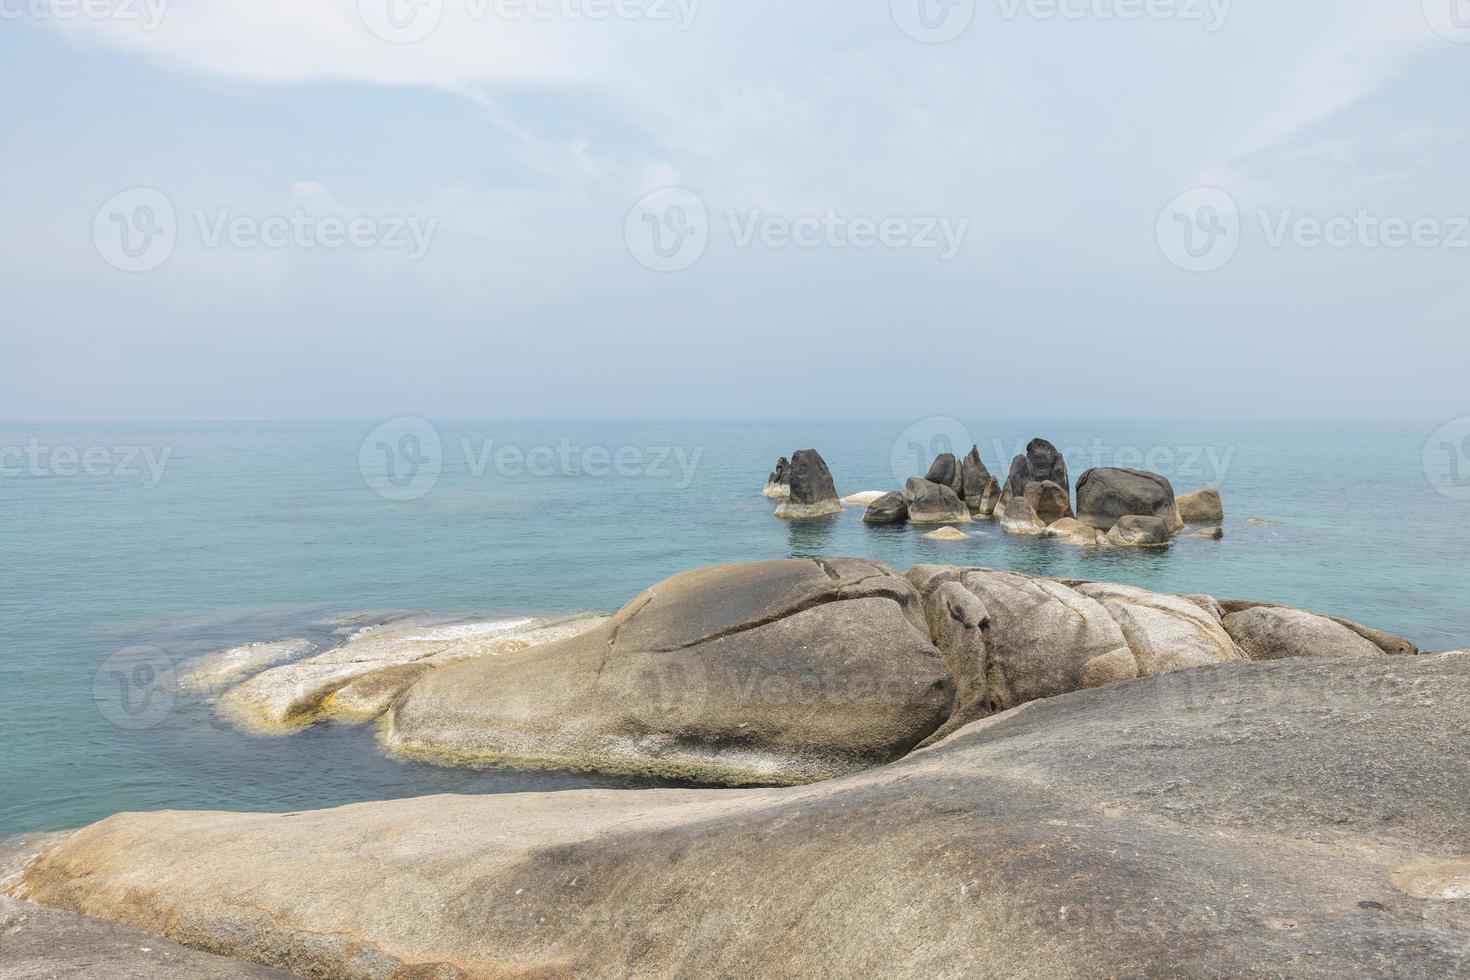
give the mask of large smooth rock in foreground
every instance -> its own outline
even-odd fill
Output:
[[[1383,656],[1383,652],[1377,645],[1350,629],[1330,619],[1300,610],[1273,606],[1259,606],[1226,615],[1223,620],[1224,628],[1252,660],[1274,660],[1286,658],[1329,658]]]
[[[291,815],[180,813],[117,816],[75,834],[33,866],[24,883],[39,901],[167,933],[172,939],[323,977],[659,976],[972,978],[1219,977],[1461,977],[1470,958],[1470,851],[1465,832],[1470,737],[1459,708],[1470,701],[1470,656],[1220,665],[1041,701],[968,727],[941,744],[892,765],[819,785],[780,790],[595,791],[413,799]]]
[[[908,519],[908,509],[904,494],[892,491],[870,504],[865,512],[863,519],[864,523],[879,525],[889,525],[905,523]]]
[[[842,509],[830,472],[825,462],[815,449],[797,451],[792,457],[789,498],[777,507],[775,516],[788,519],[804,519],[824,517],[840,513]]]
[[[1085,523],[1104,532],[1109,531],[1125,516],[1153,516],[1163,520],[1172,534],[1185,526],[1179,516],[1172,484],[1162,475],[1139,470],[1112,468],[1094,468],[1085,472],[1078,480],[1076,498],[1076,516]]]
[[[908,512],[908,520],[914,524],[944,524],[967,523],[972,519],[968,508],[959,498],[950,487],[911,477],[905,484],[904,497]]]
[[[1176,502],[1181,519],[1188,524],[1219,525],[1224,519],[1223,505],[1219,491],[1211,488],[1177,496]]]
[[[432,672],[408,690],[391,711],[382,737],[397,752],[451,761],[479,761],[573,770],[652,774],[723,783],[798,783],[825,778],[899,758],[939,727],[950,713],[953,689],[944,659],[931,643],[919,595],[907,581],[880,563],[853,559],[791,560],[716,566],[680,574],[643,592],[601,628],[521,657],[478,660]]]
[[[1387,655],[1404,656],[1415,656],[1421,651],[1413,642],[1402,637],[1343,618],[1329,615],[1322,616],[1346,628],[1372,643]],[[1288,608],[1279,604],[1254,600],[1231,599],[1220,603],[1222,617],[1227,614],[1239,612],[1259,607]]]
[[[1075,586],[1076,591],[1099,602],[1118,624],[1137,662],[1140,676],[1153,676],[1171,671],[1247,659],[1221,624],[1220,619],[1191,600],[1112,583],[1082,583]]]
[[[296,975],[189,949],[138,928],[39,906],[0,895],[0,976],[8,980],[206,980],[289,980]]]

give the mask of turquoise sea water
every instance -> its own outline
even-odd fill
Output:
[[[778,455],[813,446],[827,458],[841,493],[893,489],[899,476],[923,472],[932,450],[964,437],[953,422],[733,423],[439,423],[430,432],[410,423],[225,425],[58,427],[0,424],[0,475],[5,561],[0,564],[0,835],[73,827],[125,809],[188,808],[289,810],[424,793],[518,791],[627,782],[540,773],[447,770],[383,758],[365,730],[327,724],[283,740],[246,737],[216,722],[206,706],[179,698],[162,717],[140,726],[116,723],[120,699],[146,699],[148,677],[109,677],[103,665],[113,651],[143,645],[174,661],[237,643],[304,635],[326,642],[332,617],[400,611],[453,616],[609,611],[663,576],[707,563],[814,555],[866,555],[905,568],[920,561],[980,564],[1054,576],[1117,580],[1163,591],[1275,600],[1352,618],[1406,635],[1428,650],[1470,647],[1470,501],[1439,491],[1454,460],[1425,464],[1425,445],[1438,424],[1214,423],[994,421],[965,420],[990,468],[1003,478],[1017,444],[1041,434],[1067,450],[1073,481],[1088,465],[1146,465],[1172,477],[1179,492],[1218,485],[1228,508],[1224,541],[1181,538],[1165,553],[1089,552],[1051,541],[1010,538],[984,522],[965,543],[927,542],[919,530],[866,528],[859,507],[827,521],[787,525],[759,492]]]

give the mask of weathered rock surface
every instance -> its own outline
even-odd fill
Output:
[[[1219,491],[1211,488],[1177,496],[1176,502],[1181,519],[1188,524],[1220,525],[1224,519],[1223,505]]]
[[[998,481],[992,475],[978,497],[967,497],[966,502],[976,516],[987,518],[994,516],[1002,494],[1002,489]]]
[[[1400,656],[1416,656],[1420,651],[1414,643],[1402,637],[1339,617],[1327,615],[1323,617],[1343,626],[1377,646],[1384,654]],[[1287,608],[1279,604],[1252,600],[1225,600],[1221,605],[1223,615],[1260,607]]]
[[[1073,515],[1067,491],[1054,481],[1047,481],[1029,483],[1025,489],[1024,498],[1042,522],[1048,526]]]
[[[928,533],[923,536],[927,539],[941,541],[957,541],[968,540],[969,535],[953,527],[947,526]]]
[[[274,665],[306,655],[316,649],[315,644],[305,639],[287,639],[283,640],[247,644],[203,655],[184,664],[178,673],[178,685],[180,689],[203,694],[217,693],[244,677]]]
[[[939,727],[951,711],[952,686],[944,659],[931,643],[919,595],[907,581],[880,563],[852,559],[794,560],[720,566],[680,574],[642,593],[601,628],[525,656],[481,659],[434,671],[412,686],[392,707],[382,738],[394,751],[455,761],[479,761],[617,773],[649,773],[725,783],[795,783],[825,778],[898,758]]]
[[[783,456],[779,460],[775,471],[770,474],[763,492],[765,496],[775,499],[784,499],[790,497],[791,487],[790,483],[791,475],[791,465],[789,460]]]
[[[1183,528],[1184,524],[1179,516],[1172,485],[1165,477],[1144,471],[1114,468],[1095,468],[1087,471],[1079,478],[1077,487],[1076,516],[1085,523],[1102,531],[1110,531],[1124,516],[1152,516],[1163,520],[1171,534]]]
[[[1329,658],[1381,656],[1385,654],[1377,645],[1345,626],[1330,619],[1300,610],[1273,606],[1257,606],[1226,615],[1223,620],[1223,627],[1252,660],[1276,660],[1286,658]]]
[[[788,519],[806,519],[824,517],[840,513],[842,508],[828,467],[818,452],[811,448],[794,453],[791,463],[790,497],[776,508],[775,516]]]
[[[1062,518],[1046,528],[1046,536],[1056,538],[1082,547],[1096,547],[1107,543],[1105,535],[1093,528],[1073,518]]]
[[[1137,662],[1139,676],[1146,677],[1177,670],[1248,659],[1221,624],[1221,620],[1190,600],[1111,583],[1086,583],[1075,586],[1076,591],[1100,603],[1119,626]]]
[[[1222,540],[1224,536],[1223,528],[1219,526],[1206,527],[1192,533],[1191,537],[1199,538],[1209,540]]]
[[[908,512],[908,520],[915,524],[945,524],[968,523],[972,520],[969,510],[951,488],[918,478],[911,478],[905,484],[904,497]]]
[[[1115,546],[1144,548],[1157,547],[1166,547],[1170,542],[1170,532],[1165,520],[1153,517],[1129,515],[1119,519],[1107,535],[1107,540]]]
[[[999,518],[1002,529],[1008,533],[1026,536],[1040,536],[1046,532],[1047,525],[1038,515],[1027,498],[1018,496],[1010,499]]]
[[[1030,482],[1053,482],[1063,488],[1064,493],[1070,495],[1071,485],[1065,460],[1062,455],[1054,445],[1045,439],[1037,438],[1028,443],[1026,455],[1030,472]]]
[[[286,734],[330,716],[360,721],[377,715],[418,676],[416,669],[442,666],[462,659],[502,656],[576,635],[602,623],[598,617],[575,617],[565,620],[502,620],[446,625],[396,625],[366,630],[318,656],[269,669],[226,691],[217,701],[218,712],[236,725],[261,734]]]
[[[919,564],[907,576],[923,596],[932,638],[946,657],[958,691],[969,691],[969,697],[957,696],[953,713],[931,742],[976,719],[1029,701],[1137,677],[1137,665],[1121,630],[1101,604],[1060,583],[1015,573]],[[963,609],[954,621],[974,622],[974,628],[961,632],[950,622],[942,622],[945,609]],[[978,606],[963,598],[946,585],[955,585],[969,593]]]
[[[904,494],[892,491],[870,504],[863,517],[865,523],[881,525],[889,525],[905,523],[908,519],[908,509]]]
[[[320,977],[687,976],[1068,977],[1460,977],[1470,961],[1470,868],[1463,811],[1470,796],[1470,739],[1459,709],[1470,700],[1470,656],[1219,665],[1037,702],[968,727],[942,743],[890,766],[814,786],[777,790],[590,792],[423,798],[290,815],[181,813],[118,816],[77,833],[33,866],[25,884],[36,900],[165,933],[173,939]]]
[[[138,928],[48,908],[0,895],[0,975],[7,980],[208,980],[288,980],[296,975],[190,949]]]
[[[845,506],[868,506],[888,495],[886,491],[862,491],[857,493],[846,496],[841,499],[841,503]]]

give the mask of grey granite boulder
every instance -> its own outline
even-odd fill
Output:
[[[796,783],[825,778],[899,758],[940,726],[951,711],[952,684],[944,660],[932,645],[918,594],[908,582],[881,563],[852,559],[791,559],[744,565],[721,565],[683,573],[648,589],[599,629],[518,656],[478,660],[434,671],[415,684],[394,704],[382,735],[390,750],[431,759],[618,773],[648,773],[708,783]]]
[[[1252,660],[1275,660],[1287,658],[1311,658],[1374,657],[1384,655],[1384,651],[1374,643],[1345,626],[1330,619],[1300,610],[1276,606],[1257,606],[1226,615],[1223,620],[1224,628]]]
[[[1085,472],[1078,480],[1076,498],[1076,516],[1085,523],[1102,531],[1111,530],[1124,516],[1150,516],[1162,519],[1171,534],[1185,526],[1179,516],[1172,485],[1161,475],[1139,470],[1112,468],[1094,468]]]
[[[927,481],[949,487],[957,496],[961,493],[963,485],[960,465],[953,454],[944,453],[937,456],[924,477]]]
[[[982,514],[986,497],[993,487],[997,488],[996,494],[990,497],[992,503],[998,494],[998,484],[980,457],[978,446],[973,446],[971,450],[960,462],[960,486],[957,492],[974,513]],[[989,516],[989,511],[985,511],[981,516]]]
[[[1050,480],[1029,483],[1024,490],[1024,498],[1041,521],[1048,526],[1073,515],[1067,491],[1060,485]]]
[[[1206,489],[1178,496],[1176,502],[1180,517],[1187,524],[1220,525],[1224,519],[1223,505],[1219,491],[1214,489]]]
[[[1218,618],[1200,605],[1185,598],[1155,593],[1128,586],[1109,583],[1083,583],[1075,586],[1076,591],[1099,602],[1119,625],[1137,662],[1139,676],[1152,676],[1172,671],[1246,659]]]
[[[1060,486],[1069,495],[1071,486],[1065,459],[1056,447],[1045,439],[1037,438],[1028,443],[1026,454],[1030,476],[1028,482],[1041,482],[1050,481]]]
[[[1402,637],[1343,618],[1329,615],[1322,616],[1346,628],[1377,646],[1384,654],[1398,656],[1413,656],[1419,654],[1419,648],[1412,642]],[[1279,604],[1254,600],[1230,599],[1220,603],[1222,615],[1239,612],[1259,607],[1288,608]]]
[[[998,515],[1001,528],[1008,533],[1023,536],[1040,536],[1046,532],[1047,523],[1041,519],[1028,500],[1023,496],[1010,498],[1003,510]]]
[[[1171,533],[1165,521],[1156,517],[1126,515],[1117,521],[1107,535],[1107,539],[1111,544],[1121,547],[1148,548],[1166,547],[1170,542]]]
[[[784,499],[790,497],[791,487],[791,463],[784,455],[779,459],[776,469],[769,475],[768,480],[763,492],[765,496],[777,499]]]
[[[864,523],[879,525],[889,525],[905,523],[908,519],[908,509],[904,494],[892,491],[870,504],[864,514],[863,519]]]
[[[950,487],[930,482],[920,478],[911,478],[905,483],[904,498],[907,506],[909,522],[915,524],[944,524],[967,523],[971,521],[970,511]]]
[[[790,491],[788,499],[778,506],[774,516],[789,519],[806,519],[830,516],[841,513],[842,508],[829,469],[817,450],[808,449],[796,452],[792,457]]]

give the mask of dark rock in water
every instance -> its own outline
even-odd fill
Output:
[[[1070,496],[1071,486],[1065,459],[1053,444],[1044,439],[1037,438],[1028,443],[1026,457],[1030,472],[1030,482],[1040,482],[1051,481],[1063,488],[1064,492]]]
[[[1027,485],[1024,496],[1025,501],[1030,504],[1038,518],[1048,526],[1064,518],[1071,517],[1072,513],[1067,491],[1060,485],[1050,480],[1034,482]]]
[[[1206,489],[1178,496],[1176,502],[1181,518],[1187,524],[1219,525],[1224,519],[1223,503],[1217,489]]]
[[[1183,528],[1183,522],[1179,516],[1172,484],[1159,474],[1139,470],[1115,468],[1095,468],[1085,472],[1078,480],[1076,515],[1084,523],[1103,531],[1109,530],[1124,516],[1151,516],[1163,520],[1171,534]]]
[[[1018,455],[1013,459],[1007,479],[1004,485],[1004,490],[1006,494],[1006,503],[1011,498],[1023,495],[1027,484],[1032,482],[1030,463],[1025,455]]]
[[[973,503],[967,502],[977,516],[986,517],[991,517],[996,514],[1002,494],[1002,487],[995,477],[991,476],[979,497]]]
[[[790,519],[799,519],[830,516],[841,512],[842,507],[836,492],[830,472],[825,462],[816,450],[808,449],[794,453],[791,464],[790,498],[776,509],[775,516]]]
[[[927,481],[948,487],[959,495],[962,487],[960,468],[953,454],[945,453],[936,457],[924,478]]]
[[[764,491],[765,496],[775,498],[785,498],[790,496],[791,465],[788,459],[784,456],[779,459],[776,470],[771,473]]]
[[[981,509],[986,491],[995,480],[982,460],[976,445],[964,458],[960,464],[960,485],[957,492],[971,510],[978,513]]]
[[[904,495],[897,492],[890,492],[871,504],[864,514],[863,521],[869,524],[887,525],[905,523],[908,519],[908,509]]]
[[[1122,547],[1163,547],[1169,544],[1171,536],[1170,530],[1164,521],[1157,517],[1134,515],[1127,515],[1119,519],[1107,535],[1107,540],[1114,545]]]
[[[903,496],[908,508],[909,522],[917,524],[942,524],[967,523],[971,521],[970,511],[950,487],[915,477],[906,482]]]
[[[1221,540],[1224,536],[1223,528],[1217,525],[1203,528],[1195,532],[1190,536],[1210,540]]]

